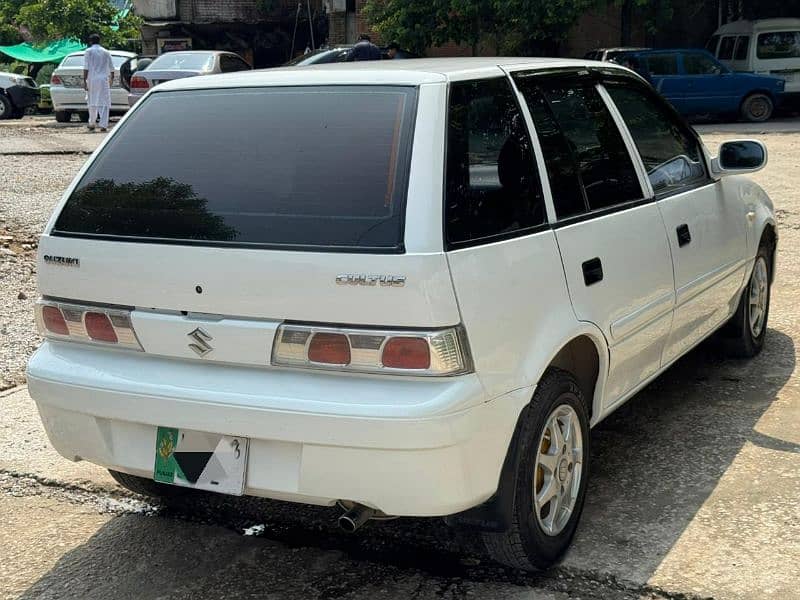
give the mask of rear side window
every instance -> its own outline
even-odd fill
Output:
[[[535,77],[521,81],[521,88],[530,108],[540,140],[548,171],[557,217],[563,218],[589,211],[600,210],[642,198],[643,194],[629,153],[618,128],[595,86],[591,82],[559,81],[546,81],[536,84]],[[579,178],[575,178],[575,170],[579,173]],[[582,184],[582,191],[575,186]]]
[[[677,54],[656,54],[654,55],[649,55],[645,57],[648,71],[652,76],[659,76],[678,75]]]
[[[229,55],[220,55],[220,67],[222,72],[233,72],[245,70],[249,70],[250,68],[246,62],[237,56]]]
[[[546,221],[542,191],[530,139],[522,116],[509,82],[505,77],[487,80],[453,83],[450,88],[447,139],[446,206],[446,235],[449,248],[521,235]]]
[[[734,48],[736,41],[736,37],[731,36],[727,36],[722,38],[717,55],[720,60],[731,60],[733,56]]]
[[[750,39],[749,36],[739,36],[738,38],[736,47],[734,55],[734,60],[739,61],[747,60],[748,56],[749,44]]]
[[[775,59],[796,58],[800,57],[800,31],[785,31],[760,34],[757,39],[757,57],[760,59]]]
[[[687,127],[664,107],[650,92],[642,88],[620,83],[608,83],[607,90],[620,113],[633,138],[649,176],[650,182],[657,197],[666,195],[685,188],[706,182],[707,177],[701,156],[700,145],[696,138],[690,134]]]
[[[717,74],[722,71],[720,65],[708,55],[697,53],[688,53],[683,56],[684,70],[687,75],[702,75]],[[727,39],[734,39],[732,38],[724,38]]]
[[[402,252],[403,220],[416,98],[416,88],[379,86],[332,86],[205,90],[155,93],[139,106],[87,170],[56,221],[54,234],[142,241],[310,249],[340,248],[365,251]]]
[[[716,54],[718,44],[720,36],[718,35],[713,35],[706,44],[704,48],[713,54]]]

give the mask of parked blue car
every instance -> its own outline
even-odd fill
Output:
[[[752,122],[761,122],[769,119],[780,102],[784,91],[785,81],[780,78],[732,71],[707,51],[698,49],[672,49],[668,50],[649,50],[629,52],[615,58],[615,62],[628,66],[643,76],[685,116],[711,115],[728,117],[735,115]]]

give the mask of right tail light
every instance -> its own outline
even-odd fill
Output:
[[[278,366],[300,367],[358,372],[429,376],[451,376],[472,372],[473,366],[465,331],[461,326],[436,330],[385,330],[321,326],[309,324],[283,324],[276,333],[272,354],[272,364]]]

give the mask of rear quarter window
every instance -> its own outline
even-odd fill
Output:
[[[270,247],[290,249],[342,249],[402,252],[404,210],[416,100],[416,88],[379,86],[332,86],[202,90],[154,93],[137,108],[93,162],[66,203],[54,226],[53,235],[120,239],[126,241]]]
[[[760,59],[777,59],[796,58],[800,57],[800,31],[783,31],[758,34],[757,43],[757,57]]]

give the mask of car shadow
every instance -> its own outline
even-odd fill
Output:
[[[335,523],[339,510],[258,499],[199,494],[180,507],[163,507],[156,516],[124,515],[110,520],[89,541],[69,552],[21,597],[29,598],[270,597],[358,598],[437,597],[454,586],[508,583],[562,590],[570,579],[584,573],[598,573],[618,587],[621,597],[647,582],[695,516],[746,443],[791,452],[800,452],[799,445],[755,431],[755,427],[795,369],[795,343],[787,334],[770,329],[764,353],[749,362],[724,359],[714,343],[702,344],[592,431],[591,475],[585,511],[573,544],[562,563],[547,573],[528,575],[491,564],[473,536],[454,531],[437,519],[406,519],[368,524],[354,536],[339,531]],[[240,535],[244,529],[255,525],[256,537]]]

